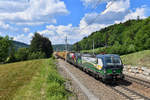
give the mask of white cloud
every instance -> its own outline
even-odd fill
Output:
[[[45,27],[47,28],[41,31],[39,31],[37,32],[44,36],[48,37],[52,42],[54,44],[64,44],[65,42],[66,35],[68,38],[68,43],[71,44],[72,44],[80,40],[85,36],[89,35],[90,34],[96,30],[100,30],[98,29],[105,27],[102,25],[98,24],[94,24],[89,26],[85,28],[79,27],[81,26],[77,27],[73,27],[72,24],[67,24],[69,25],[64,26],[66,25],[60,25],[56,26],[52,25],[48,25]],[[32,33],[28,33],[30,34],[20,34],[16,36],[12,36],[14,37],[14,40],[22,42],[29,44],[30,44],[30,42],[34,34]]]
[[[127,10],[123,12],[108,12],[104,14],[100,13],[101,14],[97,13],[91,13],[85,14],[85,15],[81,20],[80,22],[85,23],[88,25],[95,24],[113,24],[114,22],[114,21],[118,20],[122,20],[127,13],[128,15],[129,11]]]
[[[32,41],[33,33],[29,33],[28,35],[22,34],[16,35],[18,36],[13,36],[13,39],[17,41],[19,41],[25,43],[30,44],[31,39]]]
[[[81,19],[80,23],[80,27],[86,27],[84,26],[95,24],[94,26],[96,25],[101,27],[106,26],[113,24],[114,24],[115,21],[124,19],[125,16],[130,12],[129,9],[130,5],[130,1],[128,0],[102,0],[104,3],[104,1],[106,2],[107,1],[106,9],[103,12],[99,13],[89,13],[85,14],[85,16]],[[86,1],[92,2],[94,1],[88,0]]]
[[[140,7],[142,8],[136,8],[136,10],[134,11],[130,10],[130,12],[124,16],[124,19],[120,20],[116,20],[115,22],[116,24],[122,22],[124,22],[128,20],[137,19],[139,17],[141,19],[147,18],[146,13],[148,13],[148,9],[147,11],[148,8],[144,6]]]
[[[30,34],[27,36],[32,37],[35,35],[33,33],[28,33]]]
[[[63,1],[57,0],[29,0],[31,1],[27,4],[21,6],[23,6],[20,11],[17,11],[17,10],[20,6],[20,3],[17,1],[11,1],[10,4],[12,7],[12,4],[14,9],[10,9],[6,9],[8,5],[6,5],[8,2],[9,1],[4,2],[6,1],[1,2],[0,8],[1,7],[3,8],[3,12],[1,11],[0,13],[1,17],[0,15],[0,20],[12,23],[13,24],[24,24],[28,23],[26,24],[42,23],[40,24],[44,23],[48,23],[46,22],[52,23],[56,23],[56,19],[54,17],[58,15],[61,15],[68,14],[68,10],[67,10],[65,5]],[[15,9],[16,9],[15,13],[14,10]],[[6,6],[3,6],[1,5],[5,5]],[[18,5],[19,7],[17,7]]]
[[[90,35],[92,32],[100,30],[100,29],[105,27],[109,25],[107,24],[100,24],[94,21],[93,21],[97,14],[98,13],[93,13],[89,14],[86,14],[81,20],[79,26],[80,30],[80,34],[83,34],[85,36]],[[91,17],[93,18],[90,18]]]
[[[132,11],[128,14],[126,15],[123,21],[126,21],[130,19],[137,19],[138,15],[141,19],[146,18],[145,13],[146,15],[146,8],[144,7],[140,7],[142,8],[136,8],[135,12],[133,11]]]
[[[136,19],[138,15],[140,18],[144,18],[146,17],[147,9],[146,7],[143,7],[135,9],[135,11],[131,10],[130,7],[130,2],[129,0],[102,0],[99,2],[105,2],[107,3],[106,8],[103,12],[99,13],[89,13],[85,14],[83,18],[80,21],[80,22],[79,26],[74,27],[72,24],[64,25],[57,25],[59,26],[51,25],[47,25],[44,30],[39,30],[38,32],[42,35],[47,37],[51,40],[53,44],[58,44],[65,43],[65,38],[67,34],[69,44],[70,43],[74,43],[80,40],[85,36],[87,36],[91,34],[91,33],[99,30],[102,28],[106,27],[115,23],[123,22],[129,19]],[[67,11],[62,11],[50,12],[54,10],[46,10],[42,11],[43,13],[41,14],[37,11],[36,11],[37,13],[30,13],[33,11],[29,11],[29,15],[29,16],[20,16],[18,17],[20,21],[16,24],[21,25],[27,24],[30,25],[37,25],[51,21],[51,22],[56,23],[56,19],[53,18],[47,21],[45,14],[49,14],[48,16],[60,14],[64,14],[68,13],[65,6],[63,7],[62,8]],[[15,37],[15,39],[26,43],[30,43],[30,41],[33,35],[33,33],[31,33],[27,35],[22,34]],[[91,3],[91,4],[99,0],[81,0],[87,5]],[[40,20],[37,18],[33,19],[33,16],[37,16],[39,14],[40,14],[39,16],[41,18],[46,20]],[[38,4],[35,4],[36,7],[35,8],[40,11],[38,8],[36,8]],[[57,0],[57,2],[61,2],[58,0]],[[62,13],[57,13],[57,12],[61,12]],[[30,14],[32,14],[32,16],[31,17]],[[48,8],[50,9],[54,8],[52,7],[53,8]],[[32,0],[30,1],[34,2]],[[38,1],[41,2],[43,1]],[[46,1],[48,0],[44,0]],[[55,0],[51,0],[53,1]],[[33,22],[34,20],[34,24]]]
[[[9,24],[6,24],[1,21],[0,22],[0,27],[4,29],[6,29],[10,28]]]
[[[103,28],[118,22],[123,22],[123,21],[131,18],[132,19],[137,18],[137,14],[138,15],[142,18],[145,18],[145,14],[146,8],[142,7],[141,8],[137,8],[136,11],[129,10],[130,4],[129,0],[124,0],[122,1],[116,1],[110,6],[109,7],[110,3],[109,1],[107,5],[108,8],[104,9],[106,10],[100,13],[89,13],[85,14],[85,15],[80,21],[80,23],[78,27],[73,27],[72,24],[69,24],[65,26],[63,25],[53,26],[55,25],[50,25],[46,26],[46,29],[40,32],[41,34],[46,36],[49,37],[53,44],[54,43],[65,43],[64,41],[65,39],[66,33],[69,39],[70,39],[70,43],[74,43],[80,40],[84,37],[89,35],[93,32],[97,31]],[[118,5],[120,6],[117,6]]]
[[[39,31],[39,33],[47,37],[49,37],[49,39],[53,42],[51,43],[58,44],[64,43],[64,41],[66,37],[66,34],[69,40],[70,38],[70,43],[74,43],[75,41],[79,40],[84,36],[81,36],[80,31],[78,27],[73,27],[72,24],[67,24],[69,25],[64,26],[66,25],[60,25],[56,26],[52,25],[47,25],[45,30],[41,31]]]
[[[116,23],[118,21],[124,22],[125,21],[129,19],[136,19],[138,15],[139,16],[141,17],[139,18],[146,18],[146,14],[147,8],[144,7],[138,8],[134,11],[133,11],[129,9],[130,7],[130,1],[128,0],[123,0],[119,1],[115,1],[111,6],[109,1],[107,4],[107,6],[105,10],[99,14],[97,13],[89,13],[85,14],[85,15],[80,21],[80,23],[78,27],[74,27],[76,28],[76,31],[71,29],[75,29],[73,27],[69,27],[69,30],[72,30],[72,32],[68,32],[68,34],[71,33],[75,34],[74,37],[72,34],[72,38],[78,36],[80,38],[78,39],[76,38],[75,40],[77,41],[84,37],[84,36],[88,36],[89,35],[93,32],[97,31],[103,28]],[[51,29],[58,30],[53,26],[51,26]],[[61,26],[64,27],[61,29],[60,27],[60,30],[64,29],[65,26]],[[64,32],[58,31],[56,32],[62,33]],[[77,35],[76,34],[77,32],[79,34]],[[74,41],[73,42],[74,44]]]
[[[98,17],[98,20],[90,24],[89,23],[92,19],[93,18],[97,15],[97,13],[85,14],[85,15],[81,20],[79,26],[77,27],[72,26],[72,24],[64,25],[57,25],[59,26],[51,25],[47,25],[44,30],[40,31],[37,31],[42,35],[48,37],[52,42],[54,44],[60,44],[65,43],[66,34],[68,38],[68,43],[70,43],[72,44],[80,40],[84,37],[89,35],[93,32],[97,31],[112,24],[117,23],[123,22],[129,19],[136,19],[138,15],[139,16],[141,17],[139,18],[143,18],[147,17],[145,15],[147,9],[144,7],[140,7],[142,8],[138,8],[134,11],[131,11],[131,9],[129,13],[127,9],[127,12],[121,17],[122,16],[120,15],[124,12],[110,12],[115,14],[119,17],[116,17],[114,18],[113,14],[111,14],[108,12],[104,14],[100,14],[100,16],[105,16],[103,20],[103,17]],[[31,40],[31,38],[33,35],[32,33],[30,37],[28,34],[27,38],[25,35],[21,35],[16,38],[17,39],[24,42],[29,43],[31,43],[30,42],[26,40]],[[111,16],[108,16],[109,13]],[[120,17],[122,18],[121,19],[120,21]]]
[[[28,2],[23,1],[25,2],[21,2],[21,0],[19,1],[3,0],[0,0],[0,6],[1,10],[0,8],[0,13],[9,12],[9,13],[16,12],[20,12],[25,10],[28,6]]]
[[[88,6],[96,8],[95,7],[102,3],[108,2],[121,1],[123,0],[80,0],[82,1],[84,6],[88,7]]]
[[[46,26],[46,29],[42,31],[39,31],[40,34],[44,36],[49,37],[49,38],[52,42],[54,44],[60,44],[65,43],[65,39],[67,35],[68,40],[68,44],[69,43],[71,44],[76,42],[80,40],[85,36],[87,36],[93,32],[100,29],[105,27],[105,25],[95,24],[89,25],[88,27],[84,27],[80,24],[81,25],[77,27],[73,27],[72,24],[67,24],[69,25],[64,26],[66,25],[57,25],[59,26],[50,25]]]
[[[10,25],[5,23],[1,21],[0,22],[0,29],[8,30],[8,29],[12,30],[16,30],[18,29],[11,26]]]
[[[85,27],[81,28],[80,29],[80,34],[83,34],[83,36],[88,36],[89,35],[93,32],[98,31],[103,28],[108,26],[110,25],[100,24],[91,24],[93,25],[89,25]]]
[[[113,2],[111,1],[107,3],[106,8],[104,11],[104,12],[101,13],[104,14],[105,14],[109,12],[117,12],[115,13],[121,12],[125,12],[128,8],[129,10],[130,4],[130,0],[119,0],[114,2],[113,0]]]
[[[26,27],[22,30],[26,33],[30,31],[30,29]]]
[[[85,14],[85,16],[81,19],[80,23],[80,27],[84,27],[94,24],[100,24],[100,26],[106,26],[111,25],[115,23],[125,22],[126,21],[130,19],[137,19],[137,15],[138,16],[142,19],[147,17],[146,14],[150,11],[146,10],[149,9],[145,6],[140,7],[142,8],[136,8],[136,10],[134,11],[129,9],[130,7],[130,0],[118,0],[113,2],[108,2],[106,6],[106,8],[103,12],[99,13],[89,13]]]

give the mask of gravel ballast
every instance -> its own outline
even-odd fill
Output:
[[[101,82],[98,80],[97,80],[91,76],[82,71],[70,64],[60,59],[58,59],[58,68],[60,73],[66,78],[70,80],[71,80],[71,85],[73,92],[77,95],[77,99],[80,100],[90,100],[84,92],[83,94],[83,90],[82,92],[80,85],[79,87],[78,85],[68,74],[63,67],[60,66],[65,66],[79,81],[82,85],[87,88],[89,92],[93,94],[94,96],[100,100],[124,100],[124,99],[121,95],[117,93],[106,85]]]

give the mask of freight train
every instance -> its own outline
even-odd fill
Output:
[[[115,54],[99,54],[97,55],[87,54],[72,52],[58,52],[57,51],[56,56],[63,59],[79,68],[87,73],[88,73],[94,76],[95,78],[100,79],[104,82],[110,82],[120,79],[122,79],[120,80],[124,79],[123,70],[123,64],[121,60],[120,56],[119,56]]]

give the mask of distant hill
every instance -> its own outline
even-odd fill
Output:
[[[28,48],[29,46],[30,45],[17,41],[13,41],[13,45],[14,45],[16,49],[21,48]]]
[[[13,41],[13,43],[16,48],[16,49],[21,48],[28,48],[29,46],[30,45],[17,41]],[[53,45],[53,50],[56,51],[62,51],[66,50],[66,49],[66,45],[64,44],[55,44],[57,45]],[[70,51],[72,51],[73,47],[73,45],[69,44],[67,45],[68,49],[67,50]]]
[[[93,48],[93,42],[95,48],[99,48],[98,52],[96,53],[100,53],[102,52],[119,54],[121,55],[130,53],[134,52],[139,51],[150,49],[150,17],[149,17],[145,19],[129,20],[123,23],[115,24],[107,27],[95,32],[91,33],[92,34],[88,36],[83,38],[82,40],[74,44],[73,46],[76,51],[87,50],[89,50]],[[107,48],[104,48],[105,47]]]
[[[57,45],[53,45],[53,50],[56,51],[62,51],[66,50],[66,45],[64,44],[55,44]],[[67,48],[68,51],[72,51],[73,47],[72,45],[68,44],[67,46],[68,50]]]

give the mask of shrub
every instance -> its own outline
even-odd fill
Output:
[[[19,48],[15,55],[15,56],[17,60],[17,61],[21,61],[28,60],[29,51],[28,48]]]
[[[41,59],[46,57],[46,56],[44,52],[31,52],[30,54],[29,52],[28,59],[32,60],[30,59]]]

